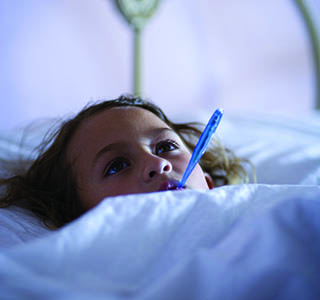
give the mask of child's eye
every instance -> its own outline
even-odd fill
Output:
[[[156,150],[156,154],[158,155],[163,153],[166,152],[172,151],[179,148],[179,146],[175,141],[171,140],[164,140],[157,144]]]
[[[120,158],[116,158],[112,160],[107,167],[105,173],[104,171],[104,176],[107,176],[115,174],[119,172],[129,166],[131,164],[124,159]]]

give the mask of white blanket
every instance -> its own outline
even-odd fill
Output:
[[[172,191],[148,194],[121,196],[107,199],[80,218],[58,231],[45,234],[25,243],[2,249],[0,253],[0,299],[153,299],[320,299],[320,186],[270,185],[252,184],[217,188],[208,192],[192,191]]]

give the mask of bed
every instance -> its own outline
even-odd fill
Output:
[[[319,281],[320,255],[320,152],[319,142],[320,122],[319,115],[315,114],[313,118],[275,122],[274,118],[241,118],[237,116],[225,116],[218,137],[237,149],[237,153],[250,158],[257,168],[257,183],[216,188],[208,192],[194,191],[173,191],[108,198],[77,220],[55,232],[46,229],[39,220],[23,209],[14,207],[0,210],[0,282],[2,299],[107,299],[318,299],[320,294]]]
[[[246,114],[226,113],[216,134],[223,144],[235,150],[236,154],[251,159],[256,169],[257,181],[249,184],[224,186],[207,191],[171,191],[106,198],[97,206],[78,219],[58,230],[51,231],[29,212],[16,206],[0,210],[0,299],[320,299],[319,275],[320,261],[320,113],[315,110],[307,114],[283,117],[268,113]],[[24,148],[19,148],[20,129],[0,132],[0,157],[9,158],[18,154],[28,155],[40,139],[36,134],[26,143]],[[199,121],[206,122],[211,114],[205,110],[194,115]]]

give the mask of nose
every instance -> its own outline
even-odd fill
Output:
[[[150,181],[158,175],[169,173],[172,171],[172,166],[171,162],[161,157],[154,155],[150,155],[148,158],[143,161],[143,172],[142,176],[144,181],[148,182]]]

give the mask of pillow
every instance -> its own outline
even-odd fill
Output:
[[[320,112],[315,112],[297,116],[249,113],[245,114],[236,114],[225,111],[223,117],[214,137],[220,140],[223,145],[233,150],[237,156],[247,158],[252,162],[255,167],[257,178],[257,183],[270,184],[295,184],[316,185],[320,185]],[[207,123],[214,108],[211,113],[201,111],[177,115],[170,118],[179,122],[192,121]]]
[[[249,158],[256,168],[257,183],[272,184],[295,184],[316,185],[320,185],[320,115],[316,113],[305,117],[288,117],[269,115],[254,115],[238,116],[234,115],[228,116],[227,112],[217,133],[224,145],[230,147],[238,156]]]
[[[240,115],[230,114],[226,111],[221,123],[214,136],[220,140],[222,144],[233,150],[238,156],[250,159],[256,168],[257,178],[257,183],[274,184],[303,184],[320,185],[320,116],[319,112],[310,113],[303,116],[289,116],[249,113],[245,115],[241,114]],[[27,138],[24,142],[23,147],[19,147],[21,138],[23,135],[22,130],[17,130],[0,134],[0,158],[16,157],[19,154],[25,157],[30,157],[33,148],[39,144],[46,129],[56,125],[55,121],[50,120],[46,123],[43,122],[27,131]],[[198,121],[206,124],[210,117],[209,112],[199,111],[191,115],[187,113],[169,117],[174,121],[179,122]],[[2,167],[0,162],[0,176]]]
[[[51,232],[42,222],[29,211],[15,206],[12,206],[8,208],[0,208],[0,248],[5,248],[30,241],[36,238],[44,236]]]

